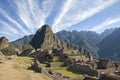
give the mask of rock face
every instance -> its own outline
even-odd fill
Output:
[[[43,26],[39,29],[38,30],[34,36],[31,42],[29,43],[36,49],[40,48],[43,49],[47,49],[58,48],[62,48],[61,42],[62,43],[52,31],[48,25],[45,25]]]
[[[9,42],[7,38],[3,37],[1,37],[0,40],[0,49],[1,49],[5,48],[9,46]]]
[[[0,53],[0,62],[1,64],[4,60],[4,54],[2,54],[1,50]]]

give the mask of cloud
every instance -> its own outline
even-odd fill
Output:
[[[14,3],[17,5],[18,11],[17,13],[20,18],[25,24],[28,29],[29,29],[32,33],[34,29],[34,25],[32,24],[34,24],[32,20],[33,20],[31,16],[31,15],[28,5],[27,0],[14,0]]]
[[[12,35],[10,36],[17,35],[25,35],[34,34],[37,30],[39,28],[47,22],[51,25],[54,32],[57,32],[61,30],[66,29],[72,26],[74,26],[100,12],[107,8],[109,6],[115,3],[120,0],[15,0],[11,1],[7,1],[6,5],[7,4],[11,4],[7,6],[3,4],[5,3],[0,3],[4,5],[0,5],[0,27],[1,25],[5,26],[0,28],[1,34]],[[112,21],[111,23],[107,23],[107,21],[110,22],[111,19],[110,19],[106,21],[106,23],[102,23],[99,25],[105,26],[106,24],[111,24],[117,22],[117,19],[116,21]],[[91,29],[94,30],[101,29],[102,27],[98,25]],[[13,13],[14,11],[15,15],[11,13]],[[3,18],[4,18],[6,19],[2,19]],[[6,23],[5,21],[6,20]],[[8,21],[10,22],[7,22]],[[20,30],[17,30],[18,29]]]
[[[14,0],[14,3],[17,5],[18,9],[18,15],[20,18],[25,24],[29,30],[33,33],[34,33],[34,31],[40,27],[45,24],[46,19],[51,12],[51,10],[52,10],[55,3],[55,1],[51,0],[43,0],[42,2],[38,2],[41,0]]]
[[[62,11],[63,10],[67,11],[63,14],[63,12],[61,11],[58,16],[58,18],[61,14],[62,15],[62,19],[56,19],[57,21],[55,22],[58,22],[53,24],[53,29],[55,28],[54,32],[55,31],[56,32],[60,30],[65,29],[79,23],[84,20],[94,15],[95,14],[100,12],[109,6],[117,2],[119,0],[105,0],[107,1],[103,0],[85,0],[87,1],[83,0],[81,1],[79,0],[74,0],[71,5],[73,6],[69,9],[69,7],[65,8],[67,7],[62,7]]]
[[[0,14],[1,14],[7,19],[11,22],[15,24],[17,28],[18,27],[22,32],[21,35],[22,33],[26,35],[29,34],[27,32],[29,31],[27,31],[22,27],[24,26],[22,26],[17,22],[10,17],[6,11],[1,8],[0,9]],[[6,24],[7,24],[7,23],[6,22]]]
[[[102,31],[111,25],[118,23],[120,23],[120,17],[116,17],[118,18],[110,18],[104,21],[100,24],[96,26],[95,26],[91,29],[90,30],[98,32],[101,32]],[[113,25],[113,27],[114,27],[114,26]]]
[[[1,23],[4,27],[2,29],[2,26],[0,30],[2,34],[3,32],[4,34],[7,33],[5,34],[16,35],[20,35],[22,34],[18,34],[20,33],[15,29],[10,26],[9,25],[9,24],[1,20],[0,21],[0,25]]]
[[[3,31],[0,30],[0,34],[6,35],[8,36],[12,36],[14,35],[10,33],[6,31],[7,32]]]
[[[53,30],[56,30],[57,28],[57,26],[56,26],[59,22],[60,24],[60,20],[61,21],[63,17],[70,8],[71,8],[73,0],[66,0],[61,7],[61,9],[58,15],[55,19],[52,26],[53,26]]]

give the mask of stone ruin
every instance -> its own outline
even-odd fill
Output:
[[[19,53],[19,51],[17,55],[20,56],[31,56],[35,51],[35,49],[25,49],[27,50],[23,50],[23,51]]]
[[[112,73],[112,74],[120,76],[120,64],[119,62],[115,62],[109,59],[99,59],[91,58],[90,56],[86,57],[82,56],[84,57],[80,57],[80,55],[78,59],[77,57],[78,57],[77,55],[75,59],[72,60],[74,60],[72,64],[67,60],[69,59],[67,55],[66,56],[62,50],[61,51],[62,54],[59,53],[59,50],[55,49],[53,50],[55,51],[50,50],[44,51],[46,50],[39,50],[34,53],[35,54],[37,54],[36,59],[40,60],[38,59],[40,59],[42,60],[41,61],[43,61],[45,59],[39,58],[41,57],[39,55],[46,53],[52,54],[54,51],[54,54],[58,54],[54,56],[59,56],[60,58],[64,63],[65,64],[67,64],[64,66],[67,66],[69,71],[75,72],[78,73],[85,75],[83,79],[80,78],[75,80],[116,80],[117,80],[116,77],[117,76],[112,77],[110,76],[106,78],[107,77],[102,75],[112,75],[107,73]],[[64,76],[63,74],[56,72],[53,70],[49,70],[45,68],[40,66],[39,63],[34,63],[33,65],[32,63],[32,67],[38,71],[46,75],[54,80],[73,80],[75,79],[70,78],[72,77]],[[94,78],[92,77],[96,77],[97,78]],[[39,62],[41,62],[40,61],[38,61]],[[91,77],[89,77],[90,75]],[[86,76],[87,75],[89,76]]]
[[[98,67],[96,68],[101,69],[114,69],[114,62],[113,64],[112,60],[108,59],[100,59],[98,63]]]
[[[47,69],[39,65],[39,61],[35,61],[35,62],[31,64],[31,67],[35,70],[43,74],[44,74],[53,80],[83,80],[83,77],[82,77],[78,78],[80,77],[74,78],[72,78],[64,75],[51,69]]]
[[[98,71],[91,68],[90,66],[86,65],[82,65],[79,63],[75,63],[77,64],[72,64],[72,65],[68,67],[68,70],[82,74],[86,74],[90,76],[94,76],[99,77],[99,75]]]

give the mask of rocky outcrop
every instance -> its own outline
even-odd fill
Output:
[[[38,30],[34,36],[31,42],[29,43],[36,49],[40,48],[43,49],[47,49],[58,48],[62,48],[62,43],[52,31],[48,25],[45,25],[43,26],[39,29]]]
[[[5,48],[9,46],[9,42],[7,38],[5,37],[1,37],[0,40],[0,49],[1,49]]]
[[[0,53],[0,63],[3,63],[4,59],[4,54],[2,54],[1,50]]]

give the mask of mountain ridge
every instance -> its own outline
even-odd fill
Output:
[[[100,34],[97,33],[92,31],[78,31],[74,30],[72,31],[68,31],[64,30],[57,33],[56,34],[59,39],[68,43],[71,43],[76,45],[81,46],[88,49],[89,51],[93,53],[95,51],[94,55],[97,56],[98,56],[97,53],[98,48],[98,44],[103,38],[112,33],[113,30],[114,32],[115,28],[111,29],[109,29],[106,31]],[[15,45],[20,46],[22,44],[23,47],[26,43],[27,44],[29,44],[32,39],[34,35],[29,35],[31,36],[25,36],[22,38],[12,42],[11,42],[15,47]],[[27,38],[24,37],[29,37],[29,41],[28,42]],[[26,42],[27,40],[27,43]],[[16,43],[18,44],[15,44]]]
[[[49,26],[50,25],[44,25],[39,29],[38,30],[32,39],[30,43],[30,45],[31,45],[36,49],[40,48],[43,49],[47,49],[58,48],[62,48],[63,47],[60,40],[59,40],[55,34],[54,34]]]
[[[109,35],[102,40],[99,44],[99,49],[98,54],[99,54],[101,58],[110,58],[114,60],[119,60],[120,62],[119,56],[120,58],[120,44],[119,46],[120,37],[119,39],[120,33],[120,28],[119,28],[114,31]]]

